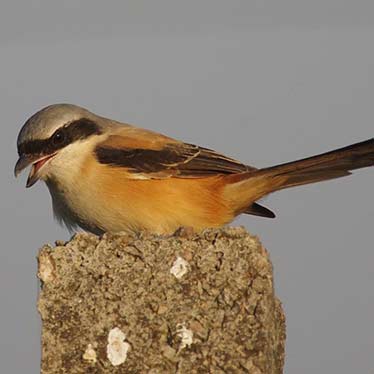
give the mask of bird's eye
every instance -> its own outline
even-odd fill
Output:
[[[52,140],[55,145],[57,145],[63,143],[63,142],[65,138],[64,133],[60,130],[56,132],[53,136]]]

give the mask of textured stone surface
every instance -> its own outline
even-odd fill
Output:
[[[38,305],[42,320],[42,373],[143,373],[154,374],[177,373],[252,373],[282,373],[284,360],[285,320],[280,303],[274,296],[271,264],[266,251],[255,237],[250,236],[243,228],[227,228],[220,230],[211,230],[199,235],[183,234],[166,239],[149,235],[105,234],[102,238],[89,234],[77,234],[70,242],[60,243],[54,248],[45,245],[39,253],[39,276],[43,283]],[[116,360],[108,360],[108,351]],[[112,341],[108,342],[110,332]]]

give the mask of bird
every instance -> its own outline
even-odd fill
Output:
[[[17,140],[18,160],[15,166],[15,176],[30,165],[31,170],[28,176],[26,187],[31,187],[39,180],[44,181],[49,189],[56,218],[70,230],[82,229],[100,235],[106,232],[129,232],[138,233],[144,231],[159,235],[171,235],[181,228],[190,228],[196,233],[208,228],[219,228],[229,223],[237,216],[244,213],[269,218],[275,218],[273,211],[257,203],[261,198],[273,192],[292,187],[348,176],[352,170],[374,166],[374,138],[318,155],[265,168],[255,168],[210,149],[191,144],[145,129],[99,116],[82,107],[70,104],[54,104],[41,109],[29,118],[20,130]]]

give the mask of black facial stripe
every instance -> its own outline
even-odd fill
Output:
[[[95,134],[99,135],[101,132],[97,124],[93,121],[87,118],[83,118],[67,124],[61,128],[56,130],[54,134],[50,138],[42,140],[34,140],[21,143],[18,147],[18,152],[20,155],[27,154],[50,154],[76,141],[85,139]],[[56,138],[57,133],[61,134],[61,138],[57,143]]]
[[[18,151],[19,155],[30,154],[41,154],[43,150],[47,148],[49,142],[49,138],[45,140],[35,140],[22,143],[18,146]]]

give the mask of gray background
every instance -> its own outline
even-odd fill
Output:
[[[299,1],[116,1],[63,1],[2,1],[0,8],[1,195],[0,310],[0,373],[37,373],[39,366],[39,321],[35,306],[38,290],[35,255],[43,243],[69,238],[69,234],[53,221],[48,190],[40,183],[30,190],[24,189],[26,175],[16,181],[12,174],[16,156],[15,142],[18,131],[28,116],[45,105],[58,102],[69,102],[82,105],[100,114],[156,130],[187,141],[211,147],[255,166],[265,166],[306,156],[373,137],[374,99],[374,7],[372,1]],[[243,216],[238,222],[260,237],[270,252],[274,264],[276,289],[287,313],[287,350],[286,373],[374,373],[374,325],[373,170],[365,169],[349,178],[285,191],[268,197],[265,203],[279,215],[275,221]]]

